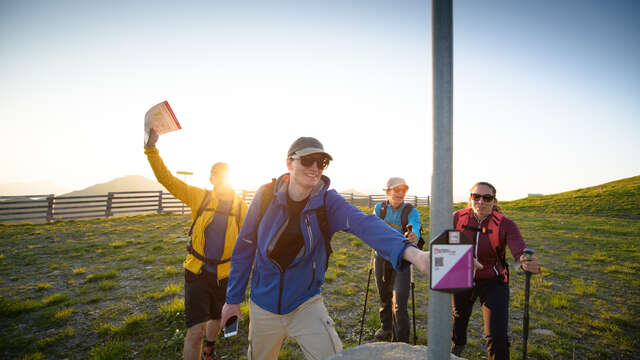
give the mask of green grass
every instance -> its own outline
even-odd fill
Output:
[[[110,279],[116,278],[117,274],[115,270],[110,270],[103,272],[99,272],[92,274],[87,275],[87,280],[88,282],[92,282]]]
[[[67,308],[63,308],[55,312],[54,317],[56,320],[63,321],[68,320],[74,312],[74,308],[73,307],[69,307]]]
[[[147,215],[130,217],[37,224],[0,225],[0,358],[30,359],[61,358],[98,359],[136,358],[141,359],[180,358],[185,331],[182,263],[186,254],[181,239],[190,221],[189,216],[169,215]],[[640,359],[640,220],[637,216],[640,205],[629,211],[624,203],[638,201],[637,190],[638,177],[604,185],[602,193],[595,189],[501,203],[505,214],[517,223],[529,246],[534,248],[543,266],[542,273],[531,278],[529,359],[572,359],[574,351],[577,359]],[[323,291],[327,307],[346,349],[357,344],[370,256],[369,247],[351,234],[339,233],[333,239],[333,252]],[[519,359],[522,348],[522,319],[524,304],[524,278],[512,267],[510,307],[511,358]],[[418,343],[425,344],[428,338],[428,284],[426,276],[415,274]],[[219,353],[230,359],[246,359],[247,307],[243,305],[245,317],[241,320],[239,335],[230,339],[218,338]],[[486,358],[482,337],[482,314],[476,302],[469,326],[469,344],[463,355],[470,359]],[[375,330],[379,327],[377,294],[373,280],[369,290],[368,306],[364,324],[363,342],[372,342]],[[280,358],[299,359],[303,354],[294,342],[286,341]],[[418,208],[428,230],[428,208]],[[586,195],[611,200],[603,203],[587,199]],[[550,330],[552,335],[537,335],[536,330]]]

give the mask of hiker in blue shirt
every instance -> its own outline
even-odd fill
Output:
[[[249,338],[248,359],[277,359],[283,341],[288,337],[296,340],[307,359],[323,359],[342,350],[342,344],[324,304],[321,292],[330,253],[329,239],[336,231],[346,231],[358,236],[392,264],[397,271],[406,270],[412,262],[421,272],[426,273],[429,266],[429,254],[420,250],[401,234],[392,229],[376,216],[364,214],[346,201],[334,190],[329,190],[330,179],[322,174],[332,159],[317,139],[310,137],[301,137],[292,144],[286,155],[287,173],[258,190],[251,204],[237,240],[232,256],[226,302],[222,312],[222,323],[233,316],[242,317],[240,305],[245,299],[246,288],[251,277]]]
[[[380,306],[379,310],[381,326],[375,333],[375,338],[381,341],[405,342],[409,344],[410,330],[409,314],[407,309],[410,287],[411,271],[396,271],[390,262],[376,252],[374,266],[375,280],[380,300]],[[412,243],[417,244],[420,238],[420,215],[417,209],[410,204],[403,202],[409,188],[404,178],[393,177],[388,180],[385,190],[386,194],[386,201],[375,204],[374,214],[382,219],[397,232],[407,237]]]

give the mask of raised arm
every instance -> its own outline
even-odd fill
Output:
[[[151,128],[149,139],[145,145],[145,153],[157,180],[161,184],[173,195],[189,206],[192,210],[199,206],[205,194],[205,190],[200,188],[188,185],[173,175],[163,162],[158,150],[155,146],[160,136]]]

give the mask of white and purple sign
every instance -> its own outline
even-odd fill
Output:
[[[473,245],[467,244],[431,244],[431,287],[433,290],[448,291],[452,291],[471,288],[473,285]]]

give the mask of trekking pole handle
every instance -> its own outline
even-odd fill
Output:
[[[529,248],[525,248],[523,251],[523,256],[524,254],[525,258],[529,259],[533,256],[534,252],[534,250]],[[527,271],[523,269],[522,269],[525,273],[530,274],[532,273],[528,271]]]
[[[412,232],[413,226],[410,224],[408,224],[407,227],[407,232],[410,233]],[[408,236],[407,237],[408,239]]]

